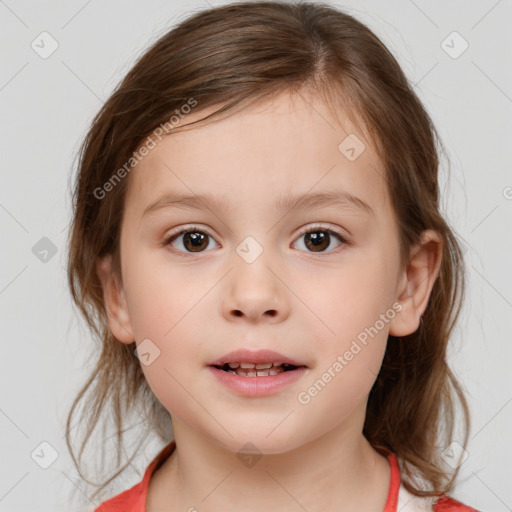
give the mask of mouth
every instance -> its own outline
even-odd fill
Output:
[[[225,373],[247,377],[269,377],[278,375],[284,373],[296,372],[308,368],[302,361],[293,359],[273,350],[267,349],[263,349],[256,351],[245,349],[239,349],[226,354],[215,360],[208,362],[207,366],[220,370]]]
[[[259,364],[240,362],[242,363],[234,362],[215,365],[209,365],[230,374],[246,377],[265,377],[272,376],[287,372],[292,372],[300,368],[306,368],[305,364],[298,366],[292,364],[279,362],[257,363]]]
[[[226,388],[238,395],[251,398],[270,396],[276,394],[300,380],[307,372],[309,368],[303,361],[290,358],[274,350],[266,349],[255,351],[247,349],[239,349],[226,354],[215,360],[209,361],[206,365],[216,380]]]

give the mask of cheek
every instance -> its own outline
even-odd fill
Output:
[[[142,370],[150,386],[157,397],[165,406],[170,399],[175,405],[187,400],[187,395],[180,384],[186,382],[194,372],[198,371],[205,362],[198,358],[198,354],[204,353],[200,345],[208,341],[205,331],[206,301],[201,301],[211,285],[181,271],[179,267],[158,264],[154,261],[145,263],[143,256],[132,260],[126,259],[127,277],[125,291],[132,326],[138,347],[138,354],[149,353],[150,364],[144,364],[144,359],[140,356]]]
[[[309,325],[313,328],[319,342],[334,347],[340,347],[363,331],[373,325],[391,308],[393,299],[393,273],[386,258],[379,257],[377,250],[371,251],[358,250],[335,266],[326,267],[319,272],[312,268],[299,272],[293,277],[294,289],[301,301],[302,305],[298,304],[298,309],[308,309]]]
[[[315,315],[309,315],[308,330],[316,346],[317,366],[310,383],[320,390],[324,398],[318,401],[344,408],[356,403],[369,393],[380,369],[387,342],[390,324],[396,313],[392,306],[392,282],[390,269],[386,258],[379,257],[378,251],[364,253],[361,251],[352,259],[347,258],[339,269],[330,271],[324,275],[316,275],[313,281],[305,279],[300,283],[299,291],[308,307]],[[313,389],[312,394],[318,391]]]
[[[368,327],[360,328],[361,323],[353,318],[345,317],[344,322],[340,319],[336,336],[326,337],[318,341],[318,354],[323,354],[317,358],[317,365],[297,398],[299,403],[310,413],[326,418],[326,426],[333,426],[342,418],[348,417],[363,406],[380,370],[387,343],[387,323],[382,321],[374,322]]]
[[[168,295],[167,307],[158,308],[154,301],[152,307],[146,309],[142,305],[138,320],[138,340],[151,340],[148,346],[154,351],[155,356],[151,363],[146,365],[141,356],[141,368],[152,391],[161,404],[170,412],[180,417],[189,415],[193,416],[202,414],[200,408],[195,409],[196,403],[192,398],[194,394],[195,381],[202,377],[205,365],[203,344],[207,341],[204,325],[205,312],[198,306],[194,308],[187,304],[175,305],[172,301]]]
[[[126,257],[126,274],[127,278],[126,293],[130,317],[137,340],[147,338],[158,340],[162,343],[170,343],[179,324],[190,323],[189,315],[200,305],[202,297],[206,294],[211,286],[210,279],[199,279],[196,272],[190,267],[185,268],[165,257],[165,249],[140,252],[133,258]]]
[[[188,424],[194,424],[197,420],[204,412],[200,407],[196,397],[196,393],[193,386],[190,385],[190,374],[185,367],[180,366],[180,361],[186,362],[187,355],[184,359],[177,356],[181,351],[168,350],[160,355],[151,365],[147,366],[142,365],[141,367],[147,382],[153,394],[160,403],[173,417],[186,418]],[[169,354],[173,356],[173,360],[169,359]]]

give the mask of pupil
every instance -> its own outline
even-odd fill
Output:
[[[197,250],[204,248],[200,245],[204,243],[205,235],[197,232],[189,232],[184,234],[184,244],[187,249],[193,252],[197,252]],[[190,241],[191,245],[188,244]]]
[[[329,235],[324,232],[319,231],[317,232],[311,232],[306,235],[306,245],[308,245],[308,242],[312,242],[314,251],[318,252],[318,248],[325,249],[328,245]]]

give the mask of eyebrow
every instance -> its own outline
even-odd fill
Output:
[[[353,210],[361,212],[371,216],[375,216],[375,212],[368,203],[357,197],[347,192],[341,191],[327,192],[304,194],[293,196],[289,194],[278,199],[275,207],[279,210],[303,210],[331,206],[335,206],[343,208],[347,210]],[[229,200],[225,197],[216,197],[209,194],[203,195],[193,195],[169,193],[164,195],[146,207],[143,212],[142,218],[149,216],[163,209],[169,208],[188,209],[200,209],[207,208],[217,212],[226,212],[229,208]]]

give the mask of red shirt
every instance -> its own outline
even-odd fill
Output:
[[[455,499],[445,496],[440,497],[432,507],[426,499],[415,497],[408,493],[401,484],[400,471],[397,458],[394,453],[389,453],[387,457],[391,470],[390,485],[386,503],[383,512],[417,512],[430,510],[434,512],[480,512],[475,509],[465,505]],[[147,467],[142,481],[125,491],[99,505],[93,512],[146,512],[146,500],[150,478],[153,474],[173,452],[175,448],[175,440],[165,446]],[[400,509],[397,508],[400,502]]]

